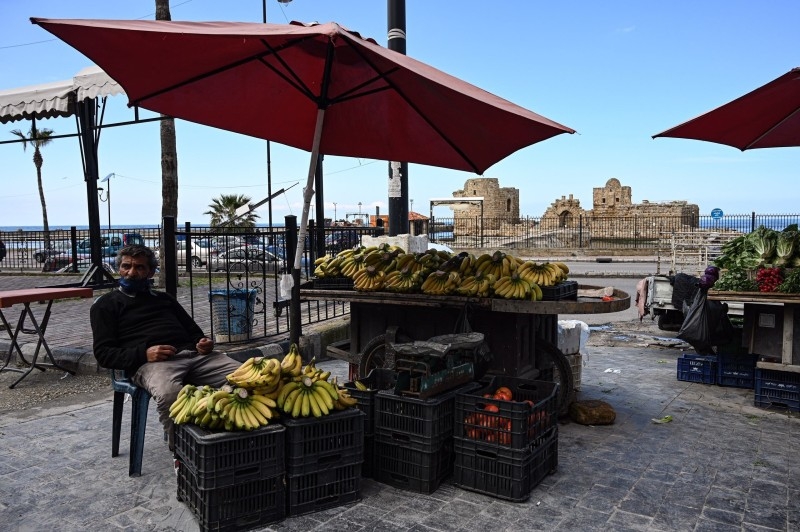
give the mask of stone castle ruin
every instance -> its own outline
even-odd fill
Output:
[[[450,206],[454,213],[454,236],[474,236],[480,233],[499,235],[529,237],[533,229],[538,228],[538,232],[548,231],[554,238],[553,232],[582,228],[590,231],[593,237],[611,238],[652,236],[657,238],[661,228],[658,224],[663,220],[669,220],[670,230],[692,231],[699,226],[699,206],[685,201],[652,202],[645,200],[637,204],[633,203],[631,187],[622,185],[617,178],[610,178],[603,187],[593,188],[593,206],[588,210],[582,208],[579,200],[570,195],[556,200],[546,209],[540,220],[533,222],[519,218],[519,189],[511,187],[500,187],[498,178],[473,178],[466,181],[463,189],[452,192],[454,198],[467,198],[482,197],[484,202]],[[532,222],[535,228],[529,227]]]
[[[612,178],[607,181],[605,186],[593,188],[593,208],[587,211],[581,208],[579,200],[574,199],[571,193],[568,198],[562,197],[551,204],[542,216],[542,224],[555,224],[559,227],[568,228],[577,227],[580,222],[588,223],[597,218],[618,218],[620,223],[613,225],[613,231],[628,234],[641,233],[641,227],[635,227],[637,220],[655,220],[661,218],[677,220],[682,229],[690,230],[698,227],[699,218],[699,206],[685,201],[675,201],[652,203],[646,199],[637,205],[632,202],[632,190],[630,186],[623,186],[618,179]]]

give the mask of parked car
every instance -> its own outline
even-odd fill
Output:
[[[219,249],[215,246],[213,242],[207,239],[199,239],[195,240],[191,240],[191,250],[187,252],[187,240],[181,240],[177,241],[177,265],[186,265],[188,256],[193,267],[197,268],[206,265],[210,257],[219,254]]]
[[[114,256],[123,246],[136,244],[141,245],[145,245],[145,241],[141,234],[137,233],[112,233],[101,236],[101,254],[103,257]],[[91,253],[91,244],[90,239],[86,238],[77,244],[77,251],[79,255]]]
[[[280,270],[283,265],[283,261],[278,257],[270,252],[253,247],[245,246],[241,246],[220,252],[216,255],[211,257],[208,262],[208,270],[212,272],[226,271],[231,272],[246,272],[254,274],[260,274],[264,272],[275,272]]]
[[[360,243],[360,238],[358,232],[352,229],[345,230],[338,230],[326,235],[325,242],[326,251],[329,253],[338,253],[346,249],[349,249],[354,247]]]
[[[58,241],[51,241],[50,245],[36,250],[34,251],[33,256],[34,260],[38,263],[44,263],[49,258],[66,254],[71,255],[71,242],[64,240],[60,240]]]
[[[233,273],[246,272],[251,274],[274,273],[278,274],[285,273],[291,269],[291,261],[286,265],[284,259],[268,251],[248,246],[241,246],[218,254],[210,258],[207,267],[210,272],[229,272]],[[301,262],[301,268],[304,275],[308,265],[308,259],[304,256]]]

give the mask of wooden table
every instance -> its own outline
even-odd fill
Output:
[[[743,302],[744,306],[744,319],[743,342],[749,353],[754,353],[775,361],[757,360],[757,367],[777,371],[800,373],[800,342],[794,342],[794,336],[800,332],[800,320],[795,319],[800,303],[800,294],[718,291],[709,289],[708,300]]]
[[[423,294],[400,294],[385,292],[360,292],[352,290],[301,289],[301,299],[346,301],[350,304],[350,339],[349,352],[342,358],[355,365],[362,365],[362,359],[374,344],[380,349],[381,340],[390,329],[403,332],[412,340],[426,340],[431,337],[454,332],[463,316],[468,315],[473,330],[484,333],[494,356],[491,371],[514,376],[535,378],[538,373],[536,356],[538,340],[544,340],[552,344],[557,344],[557,323],[559,314],[591,314],[616,312],[628,309],[631,304],[630,295],[620,290],[614,290],[612,299],[604,301],[598,297],[579,297],[574,300],[544,301],[524,301],[458,296],[435,296]],[[599,290],[603,287],[579,285],[579,294],[584,290]]]
[[[75,373],[59,365],[56,361],[45,339],[45,335],[51,312],[52,303],[56,300],[74,298],[88,298],[93,297],[93,290],[89,288],[36,288],[5,291],[0,291],[0,320],[8,332],[11,342],[4,364],[0,367],[0,371],[10,371],[23,373],[9,388],[13,388],[35,368],[44,371],[46,366],[51,366],[73,374]],[[30,364],[25,358],[17,341],[20,333],[25,334],[35,334],[37,338],[36,348]],[[3,312],[3,308],[9,308],[19,303],[23,304],[23,308],[13,332]],[[34,302],[47,303],[46,309],[41,321],[39,323],[29,305]],[[30,366],[26,369],[20,369],[8,366],[15,348],[22,362]],[[37,363],[42,346],[50,360],[50,364]],[[25,328],[26,318],[30,320],[31,328]],[[88,315],[83,318],[88,320]]]

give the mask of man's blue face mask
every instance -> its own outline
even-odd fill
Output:
[[[150,290],[151,283],[149,278],[141,278],[121,277],[119,280],[120,287],[127,293],[144,293]]]

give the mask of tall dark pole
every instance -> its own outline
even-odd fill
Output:
[[[388,168],[388,201],[389,235],[407,234],[409,230],[408,221],[408,163],[391,161]],[[404,54],[406,53],[406,31],[405,0],[388,0],[387,10],[388,34],[388,49]]]

